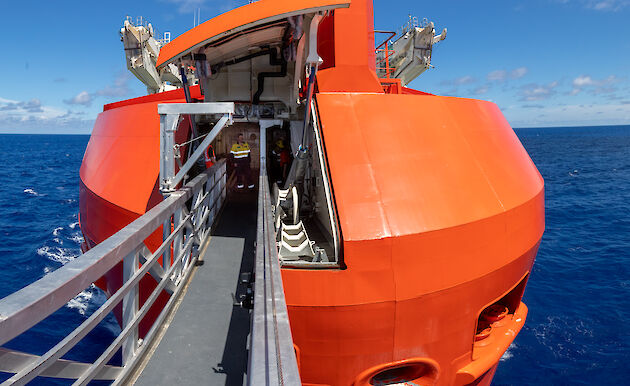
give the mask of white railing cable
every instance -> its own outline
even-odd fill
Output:
[[[206,240],[215,217],[226,196],[226,162],[222,159],[206,172],[201,174],[146,213],[112,236],[73,261],[26,287],[0,300],[0,346],[18,336],[53,313],[119,263],[123,261],[124,283],[108,300],[75,330],[42,356],[33,355],[0,348],[0,370],[16,374],[1,385],[25,384],[40,375],[76,379],[75,384],[86,384],[94,379],[111,379],[116,384],[123,383],[149,345],[188,279],[198,255],[199,248]],[[123,303],[123,328],[121,332],[96,361],[90,364],[65,360],[60,358],[71,349],[117,306]],[[142,342],[138,338],[138,325],[160,294],[168,288],[172,295]],[[149,272],[153,272],[158,284],[142,307],[138,307],[138,286],[141,279]],[[165,226],[163,243],[149,257],[146,251],[145,240],[161,226]],[[123,367],[107,365],[108,360],[122,347],[123,351]],[[186,207],[186,203],[191,198],[195,203],[189,212]],[[171,245],[173,246],[173,263],[169,264]],[[171,231],[171,217],[175,220]],[[139,265],[143,253],[143,264]],[[160,256],[163,262],[159,268]],[[162,277],[156,278],[158,271]]]

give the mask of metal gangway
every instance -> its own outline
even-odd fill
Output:
[[[232,123],[233,103],[159,104],[158,111],[161,117],[161,153],[160,181],[165,199],[143,215],[104,241],[72,261],[22,289],[0,300],[0,372],[15,374],[1,385],[24,385],[42,376],[72,380],[74,385],[85,385],[94,380],[111,381],[112,385],[130,384],[138,375],[139,367],[149,359],[162,337],[197,270],[212,270],[210,263],[200,268],[198,264],[212,239],[212,230],[227,199],[226,161],[222,160],[177,189],[173,188],[185,178],[187,171],[224,126]],[[300,379],[291,334],[277,251],[271,194],[266,171],[265,133],[261,130],[261,165],[258,183],[256,234],[253,287],[253,306],[248,348],[247,385],[299,385]],[[72,332],[42,355],[13,350],[2,346],[24,333],[59,309],[122,261],[123,282],[121,287]],[[174,136],[180,115],[214,114],[222,117],[176,175],[174,165],[177,157]],[[115,309],[122,304],[122,324],[120,332],[95,361],[79,362],[62,358]],[[139,324],[162,292],[169,293],[168,301],[143,339],[139,338]],[[139,284],[144,275],[151,275],[157,282],[157,286],[141,307],[139,299]],[[163,243],[154,251],[149,251],[144,241],[155,232],[163,232]],[[122,352],[122,365],[113,365],[109,363],[117,352]]]

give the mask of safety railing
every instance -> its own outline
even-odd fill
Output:
[[[123,265],[123,285],[86,320],[65,338],[41,356],[0,348],[0,371],[16,374],[2,384],[25,384],[39,376],[76,379],[74,385],[84,385],[93,380],[112,380],[114,385],[124,384],[153,341],[192,272],[201,247],[206,241],[215,218],[226,197],[226,161],[222,160],[189,182],[183,188],[173,192],[159,204],[115,234],[76,259],[32,284],[0,300],[0,346],[23,333],[56,311],[122,261]],[[122,303],[122,331],[93,363],[85,363],[60,359],[116,307]],[[138,327],[140,322],[163,290],[172,295],[144,338],[139,340]],[[139,304],[139,282],[148,273],[155,277],[158,284],[143,305]],[[156,232],[163,231],[163,243],[151,254],[144,241]],[[107,365],[110,359],[122,348],[122,366]]]
[[[390,59],[395,53],[395,51],[389,48],[390,42],[396,35],[396,32],[390,31],[385,31],[375,30],[374,32],[388,35],[385,40],[376,47],[375,52],[377,57],[376,62],[376,68],[377,72],[384,72],[384,78],[388,79],[395,73],[396,69],[395,67],[390,67]],[[382,66],[384,61],[384,67]]]
[[[252,317],[248,372],[248,386],[262,385],[301,385],[296,355],[293,344],[283,287],[278,254],[272,208],[272,201],[266,169],[265,131],[261,130],[260,136],[261,150],[261,165],[259,179],[256,252],[255,257],[254,286],[254,307]]]

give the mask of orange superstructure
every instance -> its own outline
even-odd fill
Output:
[[[288,266],[281,270],[302,382],[307,385],[364,385],[409,382],[420,385],[489,385],[500,359],[525,322],[527,307],[520,301],[544,230],[544,181],[498,107],[492,102],[433,95],[405,88],[398,79],[378,79],[376,68],[372,1],[366,0],[338,1],[307,1],[263,0],[226,13],[191,30],[161,49],[158,64],[176,63],[202,48],[209,52],[221,52],[223,62],[210,64],[219,72],[233,60],[219,45],[248,33],[255,42],[262,27],[271,30],[288,17],[316,11],[327,13],[319,25],[317,49],[323,60],[316,77],[315,107],[340,239],[339,265],[329,269]],[[156,111],[158,103],[185,101],[180,90],[108,105],[98,119],[81,168],[81,225],[89,247],[103,240],[159,202],[159,118]],[[194,99],[227,101],[225,94],[210,88],[213,83],[200,81],[191,91]],[[306,77],[290,60],[284,76],[300,76],[300,97],[304,97]],[[101,285],[106,288],[120,286],[120,272],[111,272]],[[188,139],[190,121],[183,121],[180,140]],[[241,95],[254,94],[254,85],[232,99],[247,104]],[[267,86],[260,100],[276,103]],[[289,114],[298,114],[301,109],[288,107]],[[265,50],[273,39],[265,37]],[[233,52],[250,52],[239,46]],[[146,289],[155,285],[146,278]],[[143,165],[139,171],[127,165]]]

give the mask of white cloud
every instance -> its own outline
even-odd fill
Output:
[[[129,95],[130,91],[128,84],[129,81],[132,77],[130,73],[125,71],[126,72],[120,72],[116,77],[112,85],[108,85],[102,89],[95,91],[94,95],[110,97],[123,97]]]
[[[588,75],[581,75],[572,80],[573,89],[567,94],[572,95],[577,95],[582,91],[587,88],[591,90],[593,94],[601,94],[612,93],[618,90],[614,85],[621,82],[623,78],[620,78],[614,75],[611,75],[603,79],[595,79]]]
[[[489,87],[486,85],[482,85],[472,90],[473,94],[477,95],[481,95],[486,93],[489,91]]]
[[[63,100],[64,103],[72,105],[80,105],[87,106],[91,105],[93,98],[91,94],[86,91],[83,91],[79,93],[74,97],[68,100]]]
[[[491,72],[487,75],[487,79],[490,81],[504,81],[507,77],[507,71],[503,70],[496,70]]]
[[[538,84],[532,83],[522,86],[519,93],[521,97],[520,101],[537,101],[547,99],[555,94],[555,89],[558,85],[559,82],[555,81],[548,84]]]
[[[43,105],[40,100],[35,98],[27,101],[19,101],[2,98],[0,96],[0,132],[37,132],[42,133],[63,132],[72,133],[81,132],[88,133],[93,124],[93,120],[86,119],[83,112],[76,112],[68,110],[63,110],[50,106]]]
[[[510,71],[506,70],[496,70],[488,73],[487,78],[488,81],[503,82],[510,80],[514,80],[519,79],[525,76],[528,72],[527,67],[520,67]]]
[[[117,75],[112,84],[108,85],[103,88],[90,93],[87,91],[82,91],[72,98],[67,100],[63,100],[64,103],[72,105],[77,105],[90,106],[95,97],[99,96],[112,98],[115,97],[119,98],[124,97],[130,94],[129,81],[132,77],[128,72],[122,72]]]
[[[513,79],[519,79],[523,77],[528,73],[528,69],[525,67],[520,67],[515,69],[510,72],[510,78]]]
[[[588,0],[587,7],[595,10],[602,11],[617,11],[627,6],[628,6],[629,2],[625,0]]]
[[[163,0],[168,3],[174,4],[177,8],[178,13],[182,14],[191,13],[204,6],[207,0]]]
[[[439,84],[444,85],[452,85],[456,87],[459,86],[469,84],[476,82],[475,78],[469,75],[464,76],[453,79],[448,80],[444,80]]]
[[[628,124],[630,121],[630,104],[625,104],[621,102],[617,104],[569,105],[552,106],[546,105],[531,105],[531,108],[517,108],[511,109],[505,112],[506,117],[513,127],[537,127],[560,126],[601,125],[607,125]]]
[[[22,113],[39,113],[43,112],[42,106],[40,100],[36,98],[34,98],[28,101],[14,101],[0,98],[0,102],[2,102],[2,105],[0,105],[0,112],[5,111],[5,112]]]
[[[594,82],[590,76],[579,76],[573,80],[573,85],[576,87],[588,86],[593,84]]]
[[[585,8],[603,12],[609,11],[614,12],[618,11],[630,5],[630,0],[570,0],[553,0],[556,2],[564,4],[578,4]]]
[[[463,85],[473,83],[475,82],[475,79],[472,77],[467,75],[459,78],[454,79],[453,82],[454,85]]]

